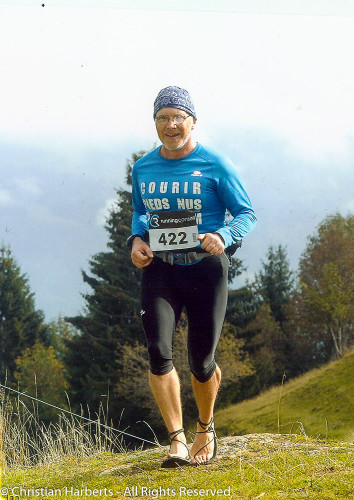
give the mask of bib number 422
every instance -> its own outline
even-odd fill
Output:
[[[177,233],[173,232],[167,233],[167,235],[164,231],[160,236],[158,242],[161,244],[170,246],[171,245],[179,245],[188,244],[186,232],[182,231]]]

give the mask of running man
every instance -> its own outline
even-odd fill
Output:
[[[170,436],[170,450],[161,467],[208,464],[216,457],[217,445],[213,416],[214,406],[221,379],[221,372],[214,357],[226,312],[229,257],[241,241],[255,226],[256,218],[250,201],[234,164],[222,155],[196,142],[191,135],[197,120],[195,109],[187,90],[172,86],[161,90],[154,103],[154,119],[158,136],[162,145],[138,160],[133,167],[133,209],[132,234],[128,240],[133,264],[142,270],[141,301],[143,326],[146,334],[150,367],[149,374],[150,386]],[[184,434],[179,379],[173,364],[173,334],[184,306],[188,317],[188,360],[192,376],[192,385],[199,413],[195,438],[189,452]],[[225,218],[227,209],[233,218],[226,225]]]

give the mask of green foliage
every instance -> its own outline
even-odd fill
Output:
[[[316,234],[309,239],[309,243],[300,261],[300,286],[296,298],[294,315],[298,329],[298,342],[305,342],[311,349],[313,362],[317,362],[330,359],[332,354],[339,357],[354,344],[353,326],[354,312],[354,279],[353,275],[354,263],[354,217],[350,215],[345,218],[337,214],[326,218],[319,226]]]
[[[250,323],[248,328],[256,332],[253,336],[250,342],[250,346],[252,354],[252,359],[256,372],[253,383],[255,384],[258,392],[281,380],[283,374],[287,367],[287,360],[285,351],[286,341],[286,337],[279,324],[274,318],[271,313],[270,307],[267,303],[263,303],[260,308],[255,319]]]
[[[229,290],[227,309],[225,318],[227,322],[238,328],[238,335],[242,335],[244,329],[255,317],[259,308],[261,303],[259,298],[255,293],[251,286],[247,285],[239,289]]]
[[[0,376],[3,381],[6,375],[9,382],[13,381],[13,375],[16,367],[15,360],[25,348],[33,346],[38,339],[47,343],[47,329],[43,322],[44,317],[42,312],[35,309],[34,298],[33,293],[31,293],[26,275],[22,274],[20,269],[12,255],[10,249],[3,246],[0,249]]]
[[[50,345],[54,347],[55,354],[58,359],[63,360],[67,353],[67,346],[70,341],[78,334],[77,330],[63,318],[60,315],[56,321],[51,321],[48,325],[48,340]]]
[[[287,257],[286,249],[280,245],[276,248],[270,245],[267,255],[267,260],[262,262],[262,268],[256,276],[254,286],[256,291],[270,307],[272,315],[282,329],[286,320],[285,312],[285,308],[290,299],[292,294],[294,281]]]
[[[266,260],[262,262],[262,268],[255,278],[254,282],[238,290],[231,291],[229,295],[229,302],[226,319],[237,328],[237,336],[245,341],[244,347],[247,352],[254,367],[253,375],[243,380],[239,391],[232,402],[236,402],[259,393],[280,380],[284,371],[294,372],[292,360],[292,335],[287,326],[288,318],[288,308],[293,292],[293,274],[290,269],[285,248],[280,245],[276,248],[271,246],[268,251]]]
[[[222,373],[222,383],[218,394],[217,405],[220,407],[226,406],[236,399],[240,399],[241,394],[242,381],[255,373],[254,365],[248,353],[245,349],[245,341],[237,337],[237,331],[235,327],[225,321],[219,343],[217,348],[216,355],[217,362],[221,369]]]
[[[16,359],[17,370],[15,372],[15,377],[19,384],[20,390],[28,394],[41,400],[62,408],[67,406],[65,391],[68,389],[68,385],[65,374],[65,369],[63,363],[56,358],[53,346],[46,347],[41,342],[36,342],[34,346],[25,349],[21,356]],[[59,411],[44,405],[39,405],[37,410],[40,420],[47,422],[54,420]]]

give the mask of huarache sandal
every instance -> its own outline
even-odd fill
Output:
[[[190,459],[191,459],[187,445],[182,441],[176,438],[180,433],[184,432],[184,428],[169,433],[170,439],[170,446],[173,441],[177,441],[181,443],[186,447],[187,453],[186,457],[182,457],[176,454],[172,454],[172,456],[167,458],[161,465],[162,468],[175,468],[191,464],[190,463]]]
[[[217,438],[213,423],[214,423],[214,418],[213,416],[209,423],[203,423],[199,418],[198,420],[198,424],[205,430],[201,431],[196,431],[196,434],[201,433],[211,433],[214,435],[213,436],[210,441],[209,441],[196,452],[193,457],[195,459],[199,452],[209,444],[213,442],[214,440],[214,448],[212,457],[208,460],[204,462],[198,463],[196,460],[194,463],[190,463],[191,466],[206,465],[210,464],[215,458],[217,453]]]

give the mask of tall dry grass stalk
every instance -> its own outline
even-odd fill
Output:
[[[282,378],[278,402],[277,419],[278,435],[280,432],[280,408],[282,393],[283,388],[285,379],[286,378],[286,374],[284,371]]]
[[[0,466],[3,470],[51,463],[67,456],[78,458],[90,456],[103,451],[126,452],[122,435],[107,427],[103,427],[99,422],[106,422],[102,407],[95,421],[89,422],[63,414],[59,415],[58,422],[46,425],[38,419],[38,411],[34,404],[32,409],[28,408],[20,398],[10,398],[4,390],[0,390]]]

